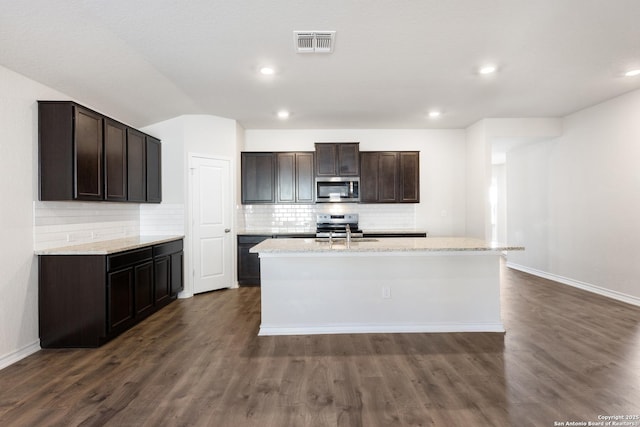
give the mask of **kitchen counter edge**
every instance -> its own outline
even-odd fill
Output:
[[[51,248],[34,250],[35,255],[106,255],[174,241],[184,239],[184,235],[170,235],[166,236],[137,236],[101,241]]]
[[[479,251],[500,251],[525,250],[523,246],[513,246],[487,242],[479,239],[459,237],[431,237],[427,238],[387,238],[374,241],[352,241],[348,248],[344,241],[336,241],[331,245],[327,242],[319,242],[314,239],[279,239],[267,240],[249,249],[251,253],[269,253],[273,254],[298,253],[367,252],[438,252]]]

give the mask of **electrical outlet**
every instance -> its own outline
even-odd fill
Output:
[[[384,286],[382,289],[382,298],[385,299],[390,299],[391,297],[391,290],[389,286]]]

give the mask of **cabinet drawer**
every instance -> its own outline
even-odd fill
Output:
[[[378,232],[380,233],[373,232],[365,233],[367,232],[363,233],[363,237],[368,238],[422,238],[427,237],[427,232]]]
[[[280,234],[274,235],[274,238],[282,239],[283,238],[300,238],[304,239],[315,238],[317,234],[313,233],[292,233],[290,234]]]
[[[242,245],[253,244],[257,244],[267,239],[273,238],[272,237],[272,235],[238,235],[238,244],[244,244]]]
[[[170,254],[183,251],[183,240],[177,240],[153,246],[153,256],[156,257]]]
[[[148,259],[152,259],[152,249],[153,248],[149,247],[139,249],[115,254],[107,256],[107,271],[111,271],[128,266],[141,262]]]

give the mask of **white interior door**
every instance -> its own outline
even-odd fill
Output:
[[[231,207],[230,162],[226,160],[200,157],[193,156],[191,160],[192,184],[192,234],[193,286],[194,294],[218,289],[231,287],[232,282]]]

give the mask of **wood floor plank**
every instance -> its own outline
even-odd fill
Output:
[[[640,414],[640,308],[502,267],[501,300],[506,334],[365,334],[257,337],[260,320],[260,288],[243,288],[212,292],[174,302],[109,343],[97,349],[42,350],[0,371],[0,426],[234,426],[282,427],[287,426],[447,426],[470,425],[513,426],[551,426],[557,421],[596,421],[599,414]]]

